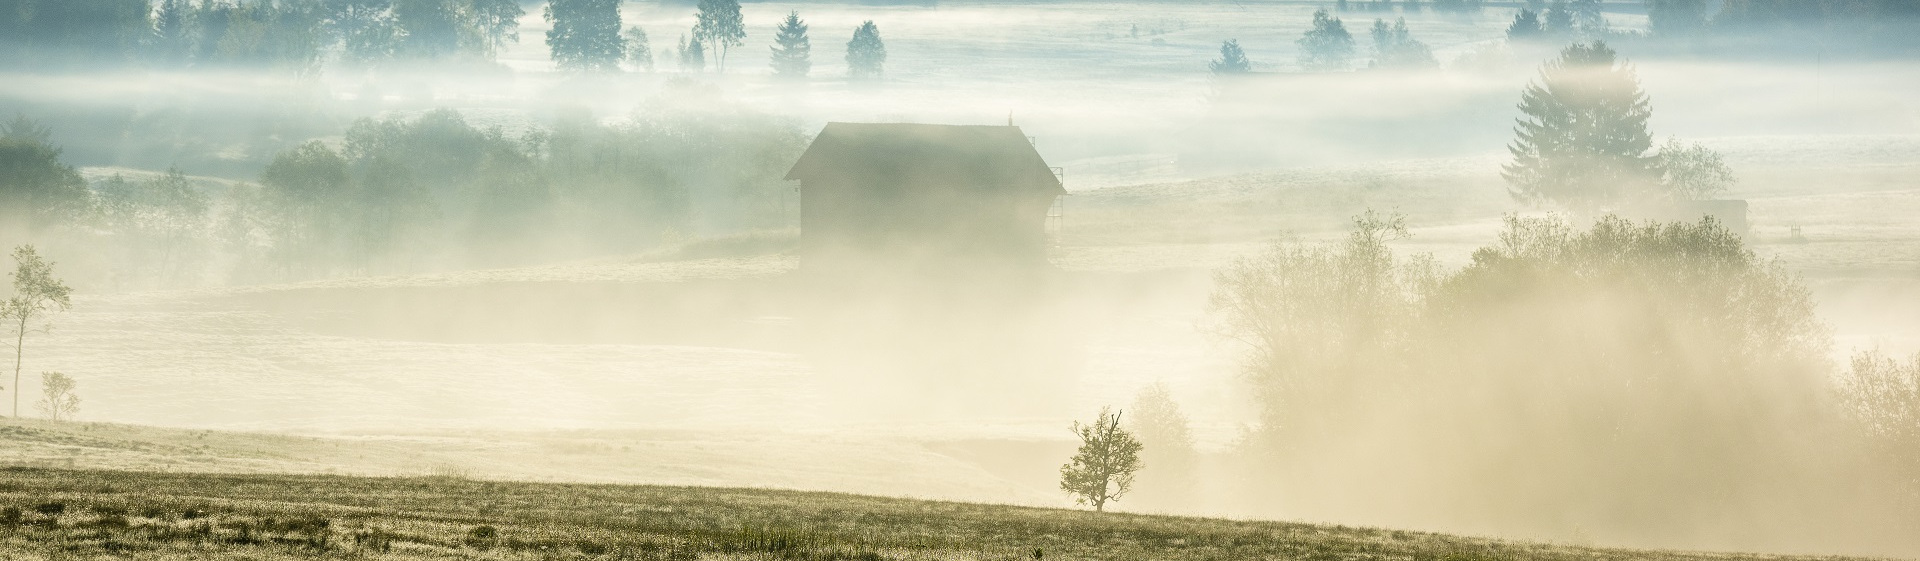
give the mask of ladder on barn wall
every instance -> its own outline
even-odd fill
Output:
[[[1061,255],[1063,245],[1065,200],[1070,193],[1064,193],[1055,198],[1047,213],[1045,225],[1047,232],[1049,253],[1055,256]],[[1050,169],[1064,189],[1065,184],[1063,167],[1051,167]]]

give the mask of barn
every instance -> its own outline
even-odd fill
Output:
[[[838,122],[826,124],[785,177],[800,182],[801,259],[803,268],[829,267],[849,261],[877,261],[917,264],[944,263],[1038,265],[1046,263],[1046,219],[1055,200],[1066,193],[1059,179],[1018,127]]]

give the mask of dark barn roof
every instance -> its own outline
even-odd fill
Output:
[[[952,182],[958,180],[978,186],[1029,189],[1048,195],[1064,194],[1064,187],[1019,128],[1014,126],[988,126],[829,122],[786,175],[786,180],[828,179],[853,175],[897,178],[902,185]]]

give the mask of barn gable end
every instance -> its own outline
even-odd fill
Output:
[[[785,177],[801,182],[801,245],[803,268],[845,258],[914,261],[987,260],[1036,264],[1045,262],[1045,217],[1055,198],[1065,193],[1058,179],[1018,127],[903,124],[828,123]]]

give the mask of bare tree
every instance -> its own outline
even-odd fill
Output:
[[[12,253],[18,267],[13,274],[14,296],[0,302],[0,319],[14,330],[13,348],[16,352],[12,416],[19,417],[19,382],[26,334],[33,330],[33,322],[55,310],[64,311],[70,308],[70,289],[60,280],[52,275],[52,263],[45,262],[31,245],[22,245]],[[44,333],[52,329],[49,323],[36,330]]]
[[[1061,489],[1074,495],[1077,504],[1092,504],[1097,511],[1103,511],[1105,503],[1117,500],[1131,490],[1134,474],[1143,467],[1139,459],[1142,444],[1131,434],[1120,427],[1120,414],[1103,407],[1098,419],[1091,425],[1075,422],[1072,429],[1083,443],[1071,461],[1061,467]]]
[[[37,405],[41,412],[50,419],[55,421],[70,420],[78,413],[80,400],[75,391],[76,383],[74,379],[60,372],[44,372],[42,382],[43,398]]]
[[[1184,500],[1192,495],[1196,455],[1190,423],[1164,383],[1157,382],[1138,392],[1132,406],[1135,416],[1127,423],[1144,447],[1143,460],[1156,468],[1142,475],[1140,493],[1136,498],[1150,508],[1168,509],[1184,506]]]

